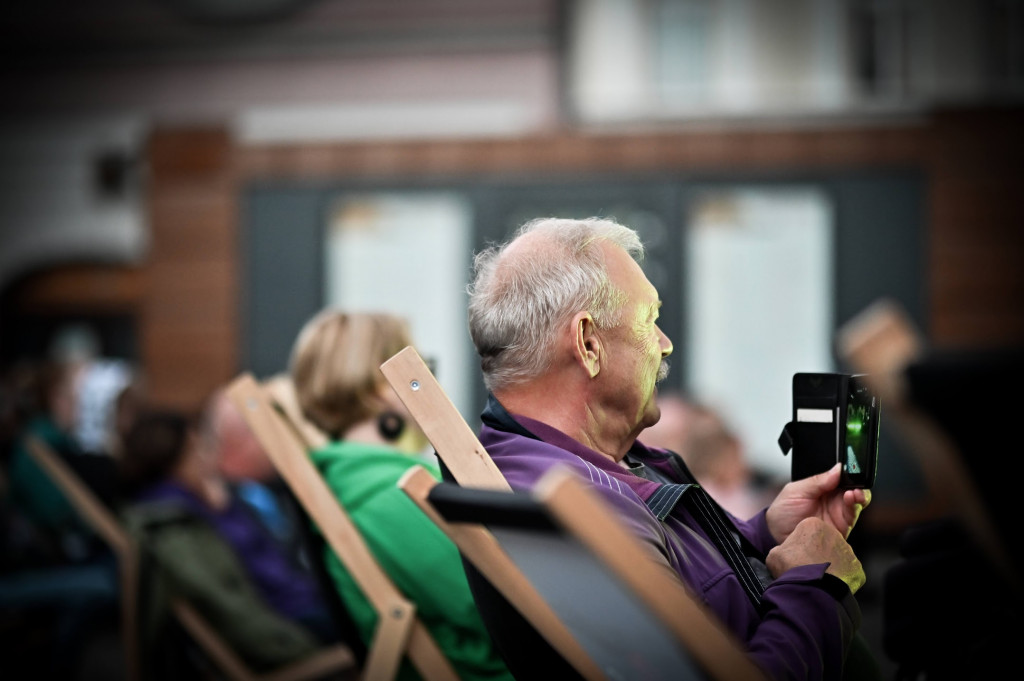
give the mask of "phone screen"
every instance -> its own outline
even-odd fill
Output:
[[[850,482],[859,486],[869,482],[874,461],[877,430],[877,398],[868,387],[855,377],[851,377],[848,384],[848,390],[845,429],[845,450],[843,454],[843,472]]]

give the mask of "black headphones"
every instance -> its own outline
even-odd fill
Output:
[[[405,419],[399,414],[393,411],[384,411],[378,416],[377,423],[378,431],[382,438],[389,442],[394,442],[401,436],[405,429],[406,425]]]

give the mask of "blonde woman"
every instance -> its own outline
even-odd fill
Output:
[[[405,321],[387,314],[350,313],[329,309],[313,317],[300,332],[292,351],[289,371],[302,414],[328,436],[329,443],[312,451],[311,458],[368,543],[370,549],[400,590],[416,604],[418,614],[462,679],[495,679],[504,681],[512,678],[497,652],[475,606],[457,549],[395,484],[405,471],[419,463],[440,479],[436,460],[424,456],[428,441],[379,371],[379,365],[412,342]],[[369,643],[376,624],[376,613],[331,550],[325,558],[330,573],[365,642]],[[415,671],[405,662],[400,678],[415,678]]]

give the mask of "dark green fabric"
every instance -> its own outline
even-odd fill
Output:
[[[126,523],[139,544],[142,560],[139,600],[141,610],[142,644],[145,659],[161,659],[156,652],[169,617],[168,605],[170,597],[179,597],[189,602],[251,667],[258,670],[272,669],[307,656],[319,649],[315,638],[301,626],[281,616],[264,602],[231,548],[206,522],[171,504],[155,503],[133,506],[123,512]]]
[[[82,530],[84,526],[71,504],[45,471],[38,466],[28,452],[25,435],[34,436],[46,444],[59,456],[65,459],[69,456],[82,455],[69,434],[64,432],[49,417],[41,416],[30,422],[24,435],[18,438],[13,451],[9,473],[12,497],[31,519],[42,527],[55,532]]]
[[[420,464],[440,481],[440,473],[435,462],[405,455],[393,449],[346,442],[336,442],[311,454],[312,460],[361,533],[375,557],[400,591],[416,605],[417,614],[464,681],[489,680],[513,681],[491,640],[471,594],[458,550],[431,520],[423,514],[397,485],[399,478],[415,464]],[[326,549],[328,569],[364,640],[370,643],[377,623],[374,609],[332,551]],[[407,662],[399,673],[402,680],[418,678]]]

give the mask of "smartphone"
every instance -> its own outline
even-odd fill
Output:
[[[850,375],[847,381],[847,397],[844,404],[846,412],[842,420],[844,424],[844,447],[840,455],[842,465],[842,477],[841,486],[845,488],[869,488],[873,485],[877,460],[880,409],[879,399],[866,384],[862,375]]]
[[[842,464],[840,488],[870,488],[875,481],[880,413],[880,400],[865,380],[863,374],[815,373],[796,373],[793,378],[793,418],[790,429],[792,440],[792,479],[797,480],[826,471],[838,462]]]

